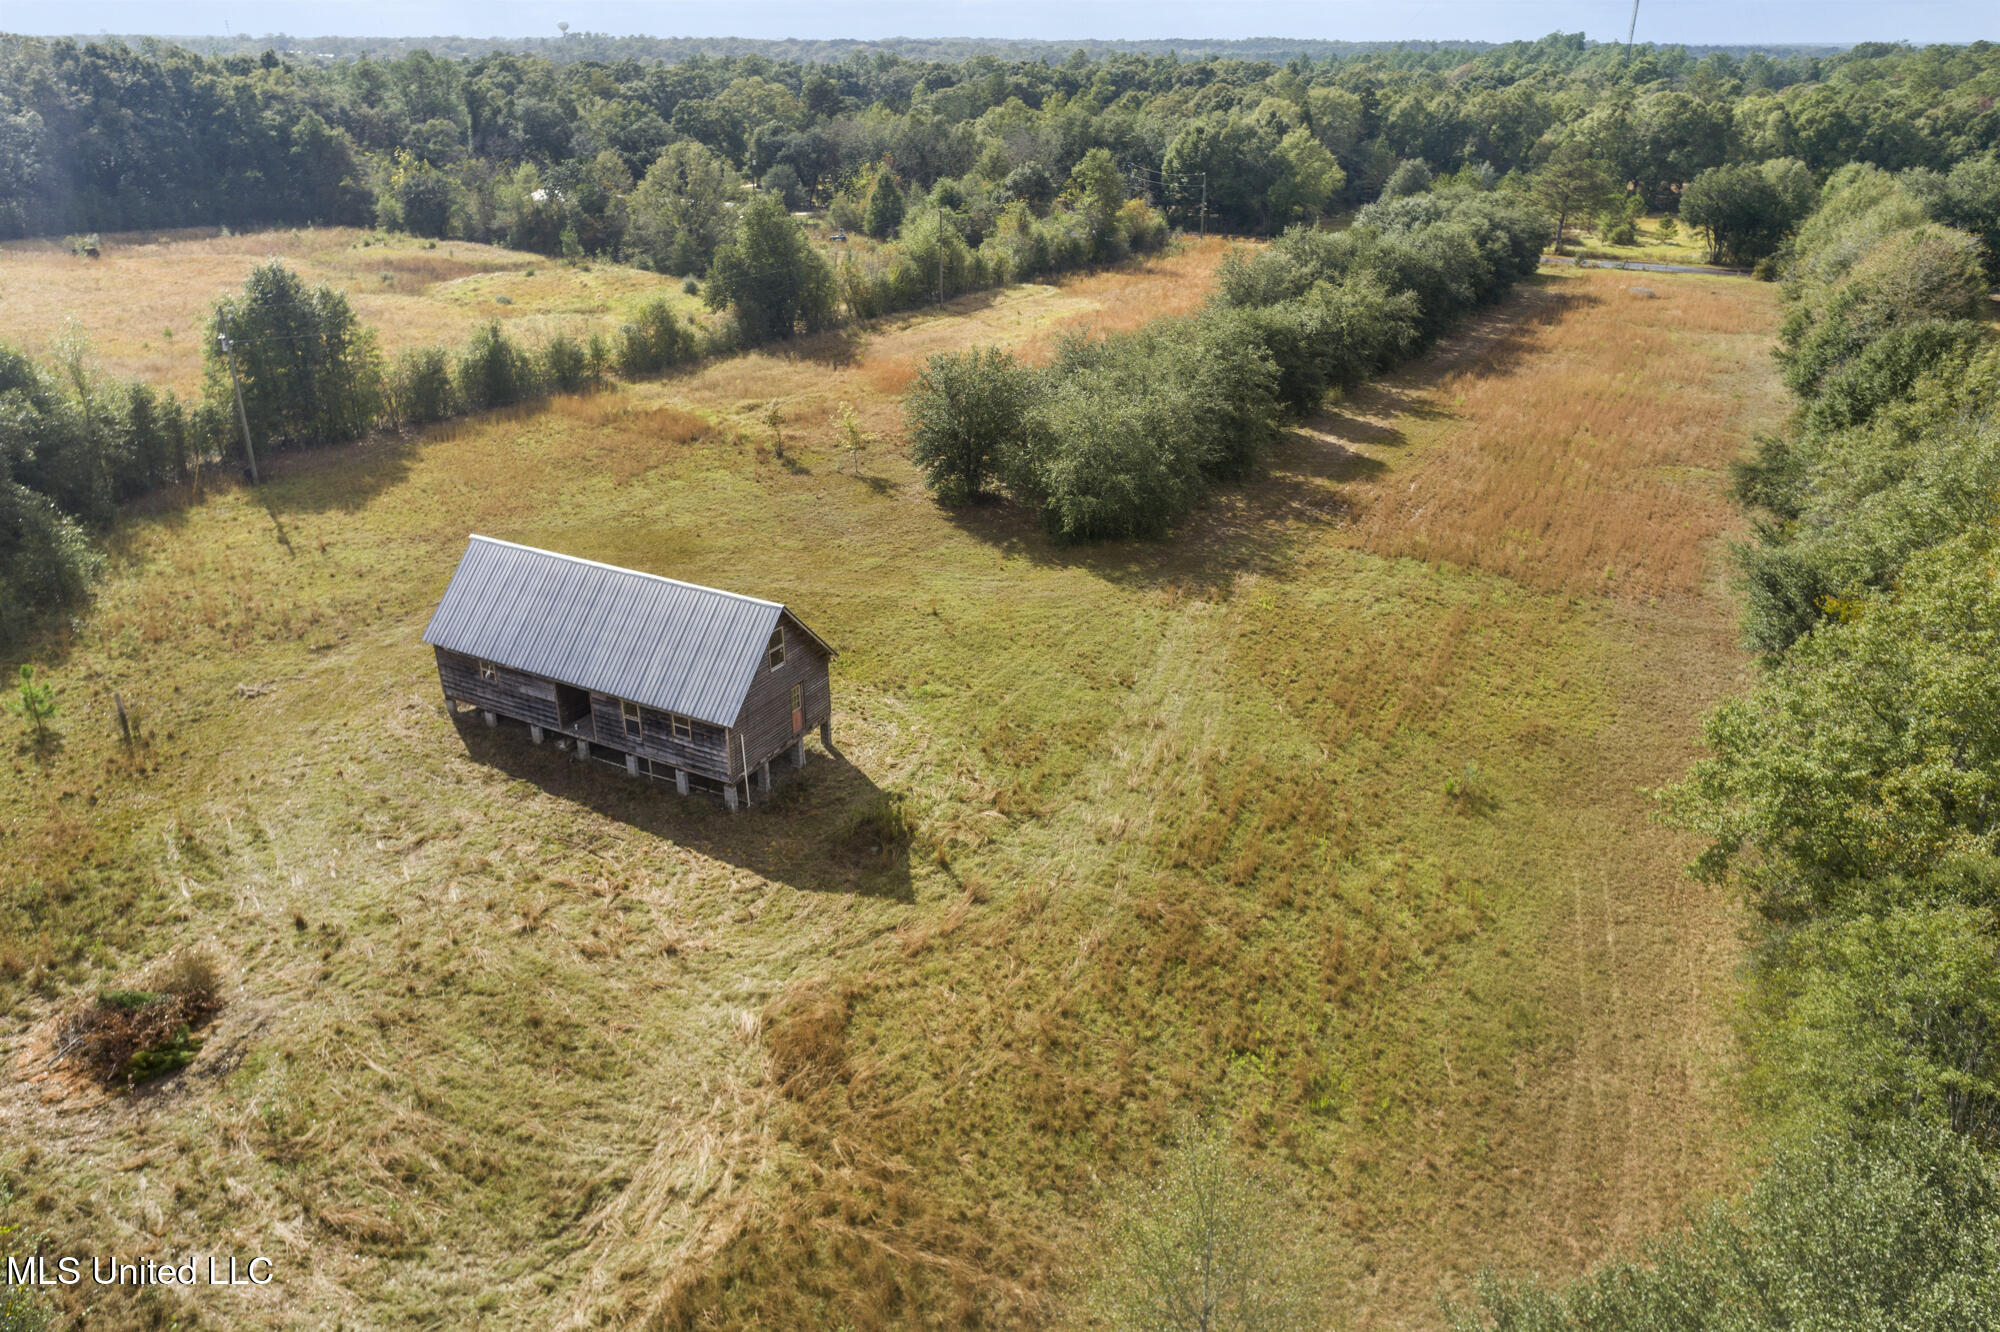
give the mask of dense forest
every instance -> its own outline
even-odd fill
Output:
[[[773,181],[797,207],[852,197],[884,162],[905,187],[926,190],[951,179],[971,227],[1015,199],[1040,208],[1088,151],[1100,148],[1178,223],[1269,233],[1309,212],[1370,202],[1405,162],[1438,177],[1532,172],[1566,141],[1580,143],[1655,208],[1672,206],[1679,187],[1711,167],[1792,158],[1819,178],[1849,163],[1945,171],[2000,140],[2000,48],[1864,45],[1833,55],[1625,48],[1562,35],[1482,49],[1424,44],[1267,60],[1079,51],[1056,63],[981,55],[953,63],[873,50],[823,62],[695,53],[682,60],[552,58],[509,51],[449,60],[421,50],[393,59],[322,60],[268,51],[211,58],[172,45],[0,39],[0,237],[189,226],[393,222],[420,231],[554,250],[566,229],[590,252],[621,253],[641,210],[631,195],[676,147],[750,181]]]

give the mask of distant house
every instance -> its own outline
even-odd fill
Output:
[[[834,650],[783,605],[553,552],[474,535],[422,638],[434,648],[447,703],[479,709],[490,727],[503,717],[525,724],[538,744],[551,732],[575,739],[578,755],[623,765],[630,774],[672,779],[683,795],[693,786],[720,791],[732,810],[751,795],[752,776],[768,792],[771,761],[785,755],[803,767],[805,731],[815,727],[831,749],[829,663]]]

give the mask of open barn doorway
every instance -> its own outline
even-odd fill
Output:
[[[555,687],[559,726],[570,728],[591,715],[590,695],[586,690],[558,683]]]

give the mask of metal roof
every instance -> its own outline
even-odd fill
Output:
[[[734,724],[781,615],[831,655],[833,650],[783,605],[474,534],[423,636],[424,643],[727,728]]]

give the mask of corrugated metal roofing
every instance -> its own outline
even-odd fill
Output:
[[[781,613],[830,653],[832,649],[779,604],[474,534],[422,638],[428,644],[727,728],[735,722]]]

